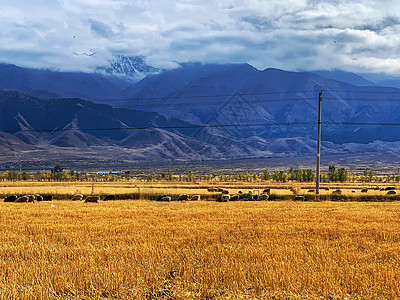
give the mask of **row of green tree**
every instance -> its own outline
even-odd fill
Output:
[[[142,179],[148,181],[178,181],[187,182],[208,181],[237,182],[235,181],[253,182],[264,181],[287,182],[293,181],[296,182],[314,182],[316,178],[315,172],[310,169],[300,169],[290,168],[289,171],[276,170],[272,171],[265,170],[260,173],[251,173],[247,172],[228,174],[221,172],[217,174],[196,174],[190,170],[187,174],[173,174],[172,172],[164,173],[150,173],[144,176]],[[344,168],[337,168],[333,165],[330,165],[327,173],[322,173],[320,178],[321,182],[344,182],[348,181],[357,182],[400,182],[400,176],[395,175],[377,176],[371,170],[365,170],[362,175],[350,174],[349,171]]]
[[[131,177],[124,174],[105,174],[83,173],[77,171],[71,170],[66,172],[63,167],[58,165],[54,167],[54,168],[47,172],[40,171],[30,172],[19,172],[14,170],[2,172],[0,172],[0,180],[15,181],[23,180],[32,181],[117,181]]]
[[[278,170],[270,171],[266,170],[256,173],[242,172],[230,174],[224,174],[222,171],[215,174],[199,174],[189,171],[185,174],[174,174],[171,172],[151,173],[144,175],[116,174],[104,173],[95,173],[87,174],[71,170],[66,172],[62,166],[55,166],[50,172],[28,172],[8,171],[0,173],[0,180],[17,181],[15,180],[58,181],[115,181],[133,179],[148,181],[170,181],[193,182],[203,181],[244,182],[260,182],[264,181],[287,182],[315,182],[316,176],[312,169],[301,169],[291,168],[287,171]],[[320,178],[322,182],[344,182],[348,181],[357,182],[400,182],[400,176],[396,175],[377,176],[371,170],[365,170],[361,175],[351,174],[344,168],[337,168],[333,165],[328,167],[328,172],[322,173]]]

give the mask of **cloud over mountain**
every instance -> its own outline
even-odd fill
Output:
[[[144,55],[152,65],[163,68],[174,67],[178,63],[193,61],[212,63],[250,63],[258,68],[275,67],[289,70],[304,69],[326,69],[337,68],[359,72],[381,72],[400,75],[400,62],[397,54],[400,47],[400,3],[393,0],[358,0],[354,1],[332,0],[293,0],[285,1],[233,0],[217,1],[179,0],[169,1],[85,0],[33,1],[23,0],[4,0],[0,9],[0,19],[1,33],[0,56],[3,62],[32,67],[51,68],[66,70],[91,70],[97,66],[104,65],[114,54]]]

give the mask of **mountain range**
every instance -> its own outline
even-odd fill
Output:
[[[147,76],[159,73],[162,71],[146,64],[144,57],[129,57],[117,55],[113,57],[108,66],[98,67],[92,73],[76,72],[64,72],[55,70],[23,68],[15,65],[0,63],[0,88],[14,90],[32,95],[33,96],[46,99],[75,97],[94,101],[99,100],[124,98],[122,91]]]
[[[182,80],[189,76],[178,76],[185,72],[185,68],[165,72],[160,75],[148,77],[127,89],[129,98],[114,104],[122,107],[157,112],[169,118],[178,118],[193,124],[213,124],[218,120],[225,119],[224,123],[228,122],[238,125],[263,124],[267,126],[252,126],[241,128],[239,137],[255,136],[264,138],[301,137],[315,139],[318,102],[318,94],[322,90],[322,119],[325,124],[322,133],[323,140],[339,143],[352,142],[367,143],[376,140],[394,141],[400,139],[396,126],[361,126],[361,123],[398,123],[400,119],[400,107],[396,101],[399,97],[399,89],[388,87],[382,87],[372,84],[368,86],[359,86],[329,78],[310,72],[289,72],[277,69],[258,70],[248,64],[225,66],[203,76],[191,79],[189,85]],[[282,123],[286,124],[299,123],[291,126],[281,126]],[[352,76],[362,84],[362,79]],[[348,123],[360,125],[345,125]],[[314,123],[309,125],[303,123]]]
[[[396,124],[400,124],[400,90],[394,87],[383,87],[356,74],[339,71],[291,72],[272,68],[259,70],[247,64],[215,65],[206,65],[198,63],[187,63],[174,70],[162,70],[146,65],[144,57],[130,58],[119,56],[109,66],[100,68],[92,73],[66,72],[28,69],[12,65],[0,64],[0,149],[9,163],[16,154],[32,158],[39,155],[43,161],[56,153],[62,153],[63,159],[68,156],[78,159],[87,155],[104,159],[148,161],[180,160],[184,161],[231,160],[247,158],[300,157],[314,155],[316,151],[316,125],[319,94],[322,90],[322,150],[325,155],[356,155],[366,153],[392,153],[396,158],[400,151],[400,133]]]

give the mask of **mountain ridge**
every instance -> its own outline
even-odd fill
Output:
[[[165,70],[150,75],[138,82],[125,82],[125,88],[118,91],[118,95],[126,98],[111,98],[113,91],[105,93],[116,79],[105,80],[99,73],[89,79],[90,75],[62,74],[43,71],[24,70],[15,66],[0,66],[0,83],[9,83],[12,87],[28,90],[23,93],[16,91],[0,89],[0,147],[4,152],[43,151],[58,149],[71,154],[94,150],[100,156],[114,152],[129,160],[229,160],[249,158],[288,157],[302,157],[315,155],[316,124],[319,91],[323,90],[322,115],[322,136],[324,153],[343,155],[373,151],[373,144],[383,151],[399,151],[388,146],[397,147],[400,136],[396,126],[379,125],[387,123],[400,124],[400,106],[396,101],[400,93],[399,89],[373,85],[359,86],[329,78],[310,72],[290,72],[273,68],[259,70],[247,64],[215,65],[204,65],[197,63],[188,63],[175,70]],[[61,97],[67,87],[79,90],[81,94],[101,94],[100,98],[94,99],[97,103],[76,97]],[[36,76],[60,80],[52,91],[40,90],[40,85],[31,81]],[[85,86],[96,90],[87,92],[80,86]],[[70,75],[74,78],[67,80],[68,84],[61,82]],[[369,122],[377,124],[366,126],[360,124]],[[29,95],[33,91],[38,97]],[[355,80],[364,80],[350,76]]]

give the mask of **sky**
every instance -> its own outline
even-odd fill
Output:
[[[400,76],[400,0],[357,0],[351,1],[329,0],[324,1],[310,0],[137,0],[2,0],[0,8],[0,62],[14,64],[25,67],[89,71],[98,66],[107,65],[113,55],[145,56],[148,64],[162,68],[172,68],[183,62],[222,63],[248,63],[259,69],[272,67],[288,70],[323,70],[338,69],[362,73],[383,73]]]

